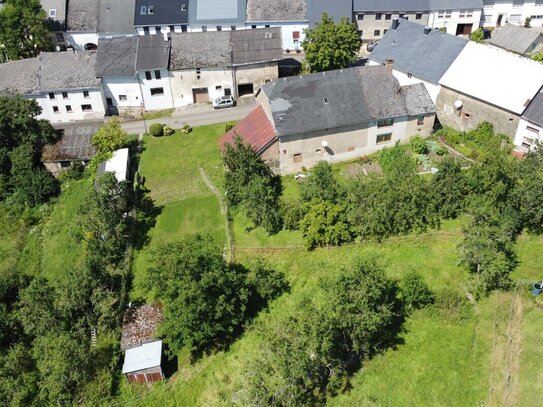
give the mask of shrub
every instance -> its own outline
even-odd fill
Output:
[[[149,134],[154,137],[159,137],[163,136],[163,127],[161,124],[157,123],[153,124],[149,127]]]
[[[440,146],[435,149],[435,153],[440,156],[444,156],[449,154],[449,150],[445,147],[444,146]]]
[[[421,137],[422,136],[416,135],[418,136],[413,137],[410,142],[410,146],[414,153],[417,154],[428,154],[429,150],[428,145],[426,140]]]
[[[401,283],[401,291],[404,303],[410,308],[419,309],[431,304],[434,302],[434,295],[420,275],[415,272],[411,272],[404,277]]]
[[[397,175],[413,173],[415,171],[416,163],[411,156],[407,154],[405,146],[397,145],[391,148],[386,148],[380,151],[378,155],[378,161],[384,173],[390,175]]]
[[[325,201],[315,201],[310,206],[308,211],[300,223],[300,226],[308,248],[313,248],[317,246],[338,245],[352,240],[351,230],[346,218],[346,209],[344,205],[338,205]]]
[[[182,128],[181,130],[183,134],[190,134],[188,133],[192,132],[192,127],[189,125],[185,123]]]
[[[176,131],[169,126],[165,125],[163,125],[163,135],[166,136],[170,136],[174,134],[175,132]]]
[[[469,39],[477,43],[483,42],[484,38],[484,34],[482,30],[482,28],[479,28],[473,32],[469,35]]]
[[[283,220],[283,228],[286,230],[295,230],[299,229],[299,224],[305,215],[305,211],[304,206],[301,201],[296,199],[292,199],[281,203],[281,216]]]
[[[235,126],[236,122],[232,121],[225,123],[225,133],[229,132],[234,126]]]

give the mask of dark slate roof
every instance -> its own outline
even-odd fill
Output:
[[[98,19],[98,33],[125,34],[129,34],[134,32],[134,13],[131,11],[135,9],[135,4],[136,0],[100,0],[100,3]]]
[[[232,65],[238,65],[266,61],[281,60],[283,56],[282,40],[280,27],[275,28],[255,29],[230,31],[230,45],[232,52]]]
[[[36,93],[39,89],[39,75],[38,77],[40,62],[38,57],[4,63],[0,64],[0,95],[8,96],[25,95]]]
[[[100,82],[95,76],[96,52],[68,52],[41,53],[39,57],[41,62],[40,71],[40,91],[45,92],[59,89],[100,88]]]
[[[306,21],[307,5],[306,7],[307,0],[248,0],[246,8],[246,22],[264,22],[287,21]]]
[[[274,123],[279,137],[283,136],[364,123],[374,120],[408,115],[424,111],[429,106],[435,111],[429,95],[425,88],[417,87],[405,90],[392,75],[388,73],[384,66],[369,66],[317,73],[299,77],[288,77],[267,84],[262,87],[270,103]]]
[[[246,0],[189,0],[189,24],[196,24],[209,25],[213,24],[217,25],[226,24],[243,24],[245,21],[245,12]]]
[[[185,25],[188,23],[189,5],[189,0],[136,0],[134,12],[134,26],[171,25]],[[154,6],[154,14],[149,14],[141,15],[141,6]],[[186,11],[182,11],[182,5],[185,5]]]
[[[493,33],[489,43],[498,47],[521,54],[524,54],[536,40],[543,36],[540,32],[534,31],[530,29],[509,24],[497,29]]]
[[[405,95],[406,107],[408,114],[412,116],[424,114],[435,113],[436,109],[426,88],[421,82],[417,84],[408,85],[402,87],[402,91]]]
[[[99,39],[97,53],[97,61],[95,71],[97,77],[112,76],[135,76],[136,70],[136,56],[138,40],[138,36],[132,36],[128,37],[123,37],[103,38]]]
[[[61,90],[91,88],[100,88],[100,83],[94,72],[96,61],[96,54],[92,52],[68,52],[41,53],[39,57],[4,63],[0,65],[0,94],[10,96],[35,94],[42,92]]]
[[[158,69],[168,69],[169,65],[170,51],[171,45],[171,41],[169,38],[166,42],[162,35],[146,35],[144,36],[139,36],[138,39],[137,51],[136,70],[138,71]]]
[[[429,0],[430,10],[463,9],[474,9],[481,10],[483,7],[483,0]]]
[[[432,83],[437,83],[458,56],[468,41],[462,38],[441,32],[433,28],[428,35],[423,34],[425,29],[422,25],[399,18],[399,27],[395,30],[389,29],[369,56],[375,62],[384,63],[386,59],[390,58],[394,59],[394,67],[402,72],[411,74]]]
[[[429,0],[408,0],[410,1],[402,0],[354,0],[353,5],[354,11],[361,12],[365,11],[369,12],[388,11],[427,11],[430,9]],[[457,8],[453,7],[454,1],[449,1],[450,6],[447,8]]]
[[[176,33],[171,34],[172,42],[170,69],[180,69],[214,67],[221,67],[278,60],[282,59],[282,45],[280,28],[264,28],[258,29],[210,32]]]
[[[96,152],[96,147],[92,145],[91,141],[93,136],[103,124],[103,122],[81,122],[75,123],[54,124],[54,127],[58,130],[62,131],[62,138],[55,145],[45,145],[41,160],[44,162],[50,162],[74,160],[88,160],[92,158]]]
[[[339,22],[342,16],[346,16],[351,22],[353,13],[352,0],[336,0],[332,1],[328,0],[307,0],[307,18],[311,27],[312,26],[320,21],[321,21],[321,16],[323,12],[327,12],[329,16],[333,18],[335,22]]]
[[[225,144],[231,144],[238,135],[247,143],[252,146],[255,152],[259,153],[271,144],[277,138],[277,134],[273,125],[262,106],[257,106],[252,112],[239,122],[219,140],[219,143],[221,150],[225,148]]]
[[[543,89],[541,89],[531,102],[527,109],[525,111],[523,115],[524,118],[529,121],[540,126],[543,126]]]
[[[79,32],[97,32],[98,26],[99,4],[99,0],[70,0],[68,6],[66,26],[67,26],[66,31]]]

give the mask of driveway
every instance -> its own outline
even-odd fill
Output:
[[[238,100],[238,107],[215,110],[209,105],[205,104],[198,104],[176,109],[171,116],[150,120],[142,120],[122,123],[122,128],[130,134],[143,134],[150,125],[154,123],[159,123],[167,125],[175,129],[181,128],[186,123],[192,126],[196,126],[220,123],[230,121],[237,121],[242,119],[254,109],[256,105],[254,98],[243,98],[243,101]]]

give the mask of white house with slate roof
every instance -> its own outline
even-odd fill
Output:
[[[294,77],[283,78],[263,86],[258,98],[260,105],[221,139],[220,144],[231,143],[237,134],[256,149],[276,172],[283,174],[300,171],[302,167],[311,167],[321,160],[336,162],[347,160],[373,153],[385,147],[392,146],[397,142],[406,142],[415,135],[429,136],[432,132],[435,115],[435,107],[423,84],[401,86],[385,66],[373,66],[344,69]]]
[[[538,26],[541,27],[543,23],[543,0],[483,0],[483,13],[482,22],[484,27],[493,27],[502,26],[508,23],[516,25],[523,25],[527,18],[531,18],[531,25],[534,27]]]
[[[543,87],[533,99],[519,121],[519,125],[514,139],[515,151],[519,155],[523,155],[534,148],[540,143],[543,143]]]
[[[391,27],[374,49],[369,57],[371,65],[384,64],[388,63],[393,65],[393,73],[402,86],[419,83],[423,83],[435,104],[441,87],[439,81],[466,45],[468,41],[462,38],[447,34],[435,29],[427,28],[417,23],[402,19],[397,19],[392,21]]]
[[[105,106],[100,81],[95,77],[94,70],[97,55],[93,52],[69,52],[42,53],[37,57],[0,64],[0,95],[13,96],[21,95],[27,98],[36,100],[42,109],[41,118],[46,119],[53,123],[71,122],[75,121],[103,119],[105,112]]]

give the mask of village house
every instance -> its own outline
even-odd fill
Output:
[[[231,95],[236,98],[246,95],[252,95],[265,83],[278,78],[278,62],[282,57],[281,34],[280,28],[266,28],[266,29],[205,32],[198,33],[172,34],[172,47],[170,63],[171,83],[174,102],[174,107],[195,103],[206,103],[221,96]]]
[[[464,39],[403,19],[394,19],[390,29],[372,51],[369,57],[371,65],[393,63],[393,73],[402,86],[417,83],[423,83],[430,95],[431,99],[435,103],[440,90],[439,81],[466,45],[468,41]]]
[[[231,143],[237,134],[251,145],[270,165],[277,173],[284,174],[300,171],[304,167],[309,168],[321,160],[338,162],[373,153],[387,146],[392,146],[397,142],[406,142],[413,136],[419,134],[424,137],[430,135],[434,126],[435,108],[425,87],[421,84],[401,86],[391,73],[390,67],[372,66],[331,71],[296,77],[283,78],[263,86],[257,97],[259,105],[254,111],[241,121],[221,139],[220,144]]]
[[[122,371],[127,377],[128,383],[147,383],[159,381],[164,379],[164,374],[161,367],[162,359],[162,341],[156,338],[158,324],[163,320],[161,308],[160,305],[146,304],[138,307],[129,307],[124,316],[123,323],[121,341],[121,350],[125,352],[125,356]]]
[[[105,114],[105,109],[100,80],[95,77],[94,70],[97,55],[93,52],[69,52],[42,53],[37,57],[0,64],[0,95],[9,96],[15,96],[20,95],[37,101],[42,110],[39,118],[48,120],[52,123],[61,123],[88,120],[102,120]]]
[[[543,23],[543,0],[483,0],[483,12],[482,23],[484,27],[497,27],[502,26],[508,23],[516,25],[524,25],[529,17],[531,26],[541,26]]]
[[[92,144],[92,137],[99,129],[104,122],[99,121],[93,121],[89,122],[65,123],[52,125],[61,134],[61,138],[55,145],[45,145],[42,154],[41,161],[44,165],[53,175],[58,176],[60,172],[71,168],[74,162],[79,162],[85,166],[95,154],[97,150]]]
[[[439,82],[441,87],[436,106],[438,117],[441,123],[462,131],[474,130],[479,123],[486,121],[494,124],[495,130],[499,133],[506,134],[513,138],[517,131],[520,118],[532,100],[538,93],[543,84],[543,64],[503,50],[472,42],[468,42]]]
[[[186,32],[188,27],[189,0],[172,1],[170,0],[136,0],[132,8],[126,8],[125,13],[130,14],[132,9],[133,23],[135,29],[139,35],[151,35],[172,32]]]
[[[538,146],[538,144],[543,142],[543,87],[533,99],[528,107],[524,112],[519,121],[519,125],[516,133],[514,142],[515,146],[515,152],[517,156],[522,156],[531,150]]]
[[[66,27],[67,7],[67,0],[40,0],[41,5],[47,16],[50,21],[52,27],[54,32],[52,38],[53,42],[55,46],[64,47],[66,46],[66,43],[64,34]]]
[[[491,45],[500,48],[522,55],[528,55],[543,51],[543,33],[523,27],[511,24],[507,24],[501,28],[495,30],[488,42]]]

